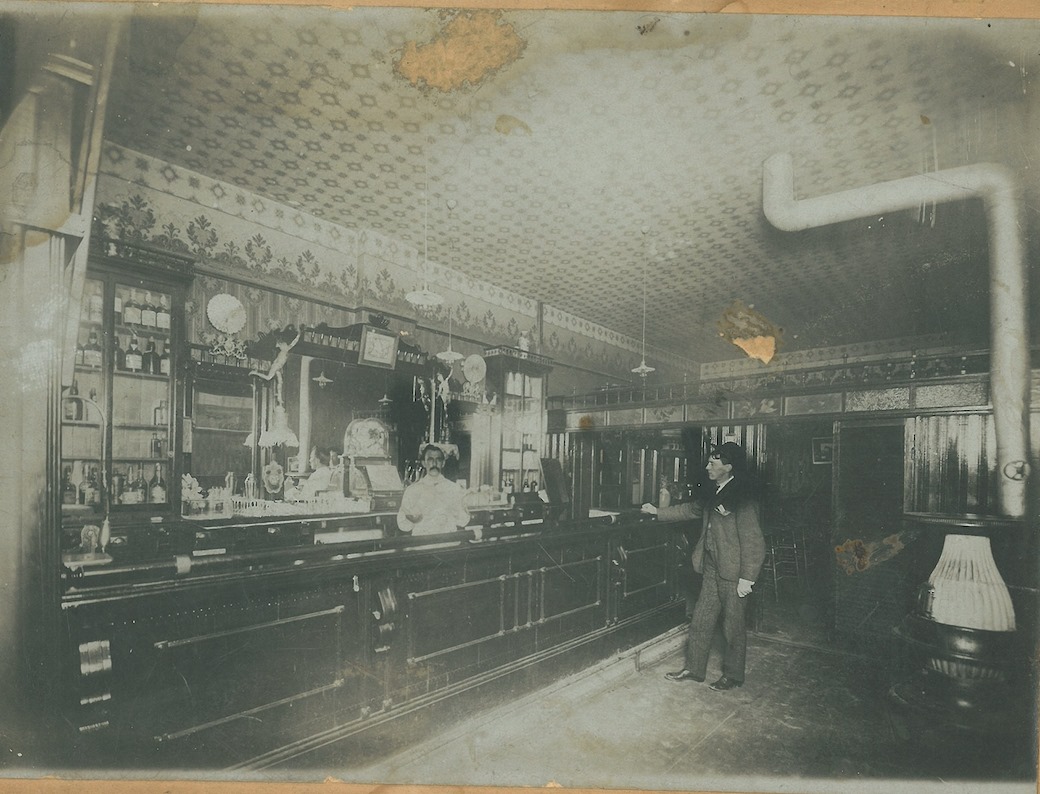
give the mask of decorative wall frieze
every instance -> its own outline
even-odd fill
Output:
[[[94,210],[95,232],[99,237],[144,242],[170,250],[188,253],[196,258],[199,270],[209,270],[223,276],[247,280],[273,287],[303,292],[317,300],[334,301],[350,307],[359,303],[361,283],[355,256],[317,245],[277,229],[261,227],[247,219],[201,208],[196,203],[103,174],[99,179],[98,194]]]
[[[904,353],[908,356],[914,351],[929,352],[938,354],[954,349],[947,346],[947,338],[943,333],[924,336],[882,340],[838,346],[810,349],[777,354],[768,365],[754,359],[744,358],[705,363],[700,366],[700,380],[707,381],[748,376],[760,376],[764,374],[815,368],[846,363],[852,365],[887,359],[895,354]]]
[[[835,416],[864,413],[906,415],[908,411],[921,414],[959,412],[984,413],[990,411],[988,377],[985,373],[945,378],[936,382],[907,382],[879,388],[858,388],[854,384],[843,390],[825,390],[787,395],[777,394],[742,395],[723,391],[691,400],[690,395],[674,394],[665,400],[640,401],[632,391],[607,390],[583,396],[549,398],[551,425],[569,430],[587,430],[602,427],[632,427],[725,421],[740,422],[776,421],[786,417]],[[1035,370],[1033,379],[1040,380]]]
[[[306,212],[266,198],[209,176],[150,157],[106,141],[103,147],[100,169],[101,173],[135,186],[152,190],[206,209],[209,213],[219,213],[247,221],[252,225],[261,226],[334,251],[356,265],[358,240],[358,232],[320,219]]]

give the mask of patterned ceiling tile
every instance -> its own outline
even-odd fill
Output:
[[[776,151],[794,154],[797,196],[813,196],[972,162],[1003,161],[1025,176],[1029,207],[1037,207],[1040,184],[1026,165],[1039,154],[1027,120],[1039,114],[1035,91],[1037,23],[1021,22],[762,17],[602,12],[505,12],[493,17],[523,37],[523,53],[470,84],[449,92],[419,89],[394,70],[402,51],[443,37],[456,13],[413,9],[203,8],[138,13],[126,65],[114,90],[105,132],[110,141],[173,167],[153,169],[153,178],[174,183],[178,168],[189,168],[238,187],[253,199],[284,203],[352,233],[368,230],[429,254],[429,260],[629,337],[641,337],[644,269],[648,294],[647,345],[702,362],[736,357],[740,353],[717,335],[723,309],[739,299],[784,329],[785,352],[960,329],[978,342],[985,339],[985,229],[976,201],[790,234],[774,230],[761,215],[761,163]],[[1038,214],[1031,208],[1026,221],[1034,252]]]

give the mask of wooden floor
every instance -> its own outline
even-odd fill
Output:
[[[507,703],[431,725],[428,720],[409,737],[402,722],[399,742],[371,742],[360,751],[333,744],[290,769],[222,774],[226,780],[319,782],[329,777],[355,783],[424,784],[529,787],[556,784],[568,788],[628,788],[689,791],[878,792],[1036,792],[1035,734],[993,747],[981,742],[938,745],[909,741],[891,718],[886,697],[892,676],[883,663],[843,651],[830,640],[827,621],[800,599],[761,601],[749,640],[747,678],[744,687],[719,694],[703,683],[670,682],[663,673],[680,668],[685,629],[679,625],[653,640],[543,688],[518,695]],[[21,743],[0,765],[0,777],[36,777],[61,764],[32,743]],[[709,681],[720,672],[717,647],[709,663]],[[158,777],[199,779],[189,768]],[[136,777],[133,773],[118,771],[89,777]]]
[[[514,703],[468,719],[406,751],[358,769],[347,762],[326,772],[347,781],[460,785],[528,786],[757,791],[953,791],[1036,791],[1032,740],[1017,747],[946,746],[926,748],[899,736],[884,698],[890,683],[877,663],[833,649],[814,620],[798,607],[769,604],[750,638],[747,679],[744,687],[719,694],[705,684],[668,682],[663,673],[681,667],[682,628],[611,664],[600,665]],[[717,648],[709,665],[709,682],[718,671]]]

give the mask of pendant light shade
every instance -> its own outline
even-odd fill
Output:
[[[463,354],[453,350],[452,345],[452,320],[451,313],[449,310],[448,341],[448,346],[446,350],[436,354],[437,359],[447,364],[451,367],[456,362],[464,358]]]

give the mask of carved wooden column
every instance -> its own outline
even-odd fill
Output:
[[[74,14],[41,14],[17,18],[14,28],[17,52],[14,106],[0,135],[0,266],[0,358],[6,365],[0,384],[0,646],[10,651],[0,655],[0,712],[8,721],[23,713],[39,717],[41,700],[52,702],[58,686],[60,530],[58,457],[60,453],[58,410],[62,383],[71,380],[69,317],[78,318],[84,275],[106,93],[118,35],[117,15],[85,20]]]

